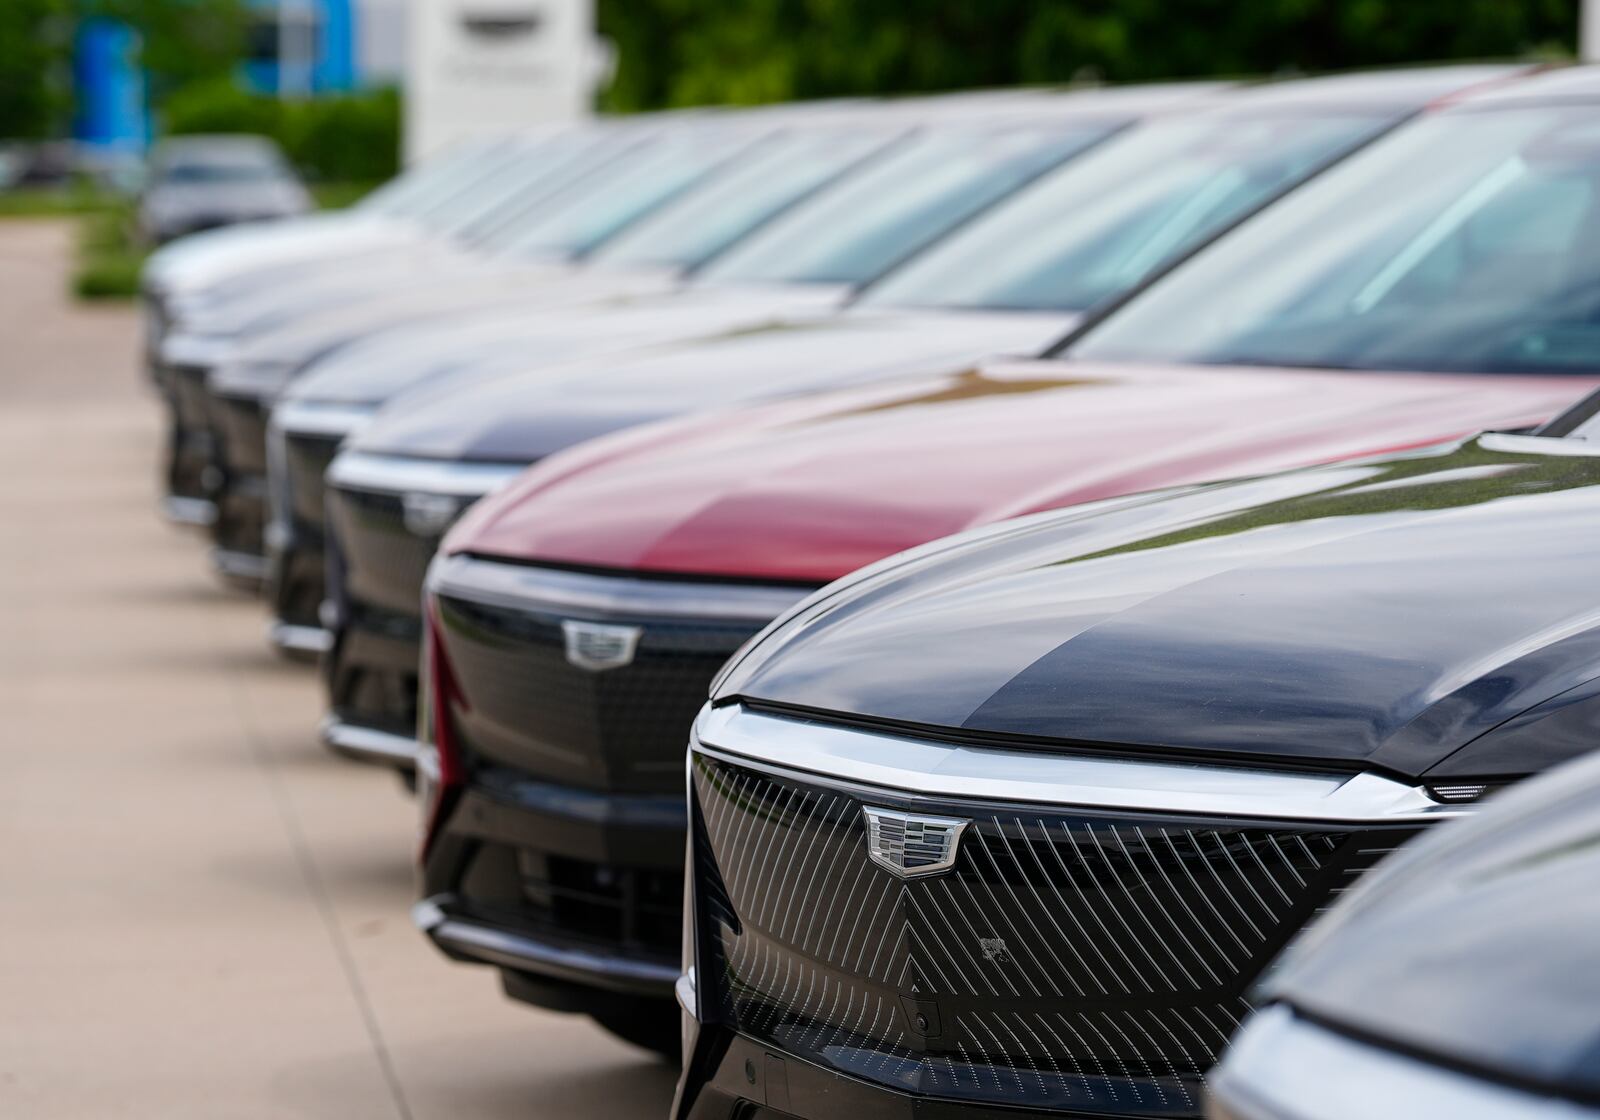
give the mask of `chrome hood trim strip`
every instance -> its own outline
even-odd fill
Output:
[[[270,422],[273,429],[289,436],[345,436],[365,425],[377,411],[375,407],[366,405],[325,403],[302,401],[282,401],[273,408]]]
[[[1103,808],[1294,821],[1403,823],[1432,821],[1470,814],[1470,807],[1438,804],[1422,790],[1375,774],[1299,773],[1232,766],[1001,749],[930,741],[751,711],[742,705],[704,708],[696,721],[691,748],[731,761],[815,782],[819,777],[841,787],[866,786],[913,796]]]
[[[526,464],[468,462],[386,456],[344,450],[329,466],[326,477],[329,484],[341,488],[397,494],[417,492],[475,498],[488,494],[509,482],[526,469]]]
[[[505,609],[571,611],[606,616],[733,621],[765,624],[811,593],[811,589],[646,579],[593,574],[492,561],[459,554],[437,557],[431,566],[427,583],[429,591]]]

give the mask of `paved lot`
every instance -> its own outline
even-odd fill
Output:
[[[75,308],[65,297],[71,226],[0,222],[0,941],[0,1118],[362,1118],[664,1117],[673,1072],[579,1020],[509,1005],[490,972],[446,964],[407,923],[413,819],[409,799],[392,778],[337,761],[314,743],[318,691],[310,669],[278,661],[265,646],[262,608],[210,578],[201,539],[157,519],[158,407],[136,366],[138,327],[132,310]]]

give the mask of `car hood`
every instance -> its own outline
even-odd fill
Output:
[[[1560,1095],[1600,1100],[1600,937],[1599,848],[1595,823],[1600,811],[1600,756],[1592,755],[1497,798],[1478,817],[1417,841],[1378,869],[1289,955],[1264,994],[1353,1033],[1444,1062]]]
[[[621,293],[657,290],[673,282],[668,276],[651,273],[536,271],[480,277],[463,277],[442,288],[426,283],[346,303],[321,312],[295,316],[283,325],[251,336],[233,348],[230,365],[244,372],[244,381],[261,383],[271,389],[255,395],[274,396],[294,377],[314,362],[388,328],[427,321],[441,323],[463,314],[476,314],[491,306],[531,315],[617,298]]]
[[[1600,553],[1600,449],[1554,439],[1491,434],[1432,449],[1038,515],[939,545],[823,594],[754,648],[719,687],[719,696],[1030,741],[1374,768],[1417,778],[1480,735],[1600,674],[1600,608],[1593,591],[1594,557]],[[1492,769],[1515,774],[1517,761],[1500,758]]]
[[[284,327],[293,328],[301,319],[393,301],[402,306],[447,305],[473,308],[502,295],[509,297],[531,285],[547,285],[570,278],[575,271],[563,264],[527,264],[488,259],[434,243],[374,247],[340,260],[338,267],[320,265],[312,270],[292,265],[257,272],[213,293],[205,302],[180,309],[185,328],[248,339],[262,337]]]
[[[1233,477],[1428,443],[1492,427],[1514,427],[1547,418],[1589,389],[1593,379],[1414,375],[1023,361],[768,405],[633,433],[541,466],[486,509],[472,548],[550,562],[671,573],[824,583],[904,548],[1006,517],[1164,486]]]
[[[286,223],[252,224],[217,229],[195,234],[157,250],[146,264],[145,283],[151,289],[168,295],[201,290],[247,272],[293,262],[304,262],[333,258],[363,246],[415,239],[421,232],[408,223],[359,210],[306,214]]]
[[[382,330],[344,348],[306,370],[285,394],[289,400],[377,406],[397,393],[464,372],[504,374],[539,369],[555,363],[742,328],[755,329],[774,324],[781,317],[825,312],[841,302],[849,290],[829,285],[779,285],[758,287],[702,286],[667,292],[625,293],[576,308],[533,314],[523,307],[501,308]]]
[[[382,454],[529,463],[585,441],[645,423],[739,403],[884,380],[970,364],[989,354],[1035,351],[1068,330],[1074,318],[1057,314],[959,314],[877,311],[794,317],[643,353],[508,376],[462,380],[396,398],[356,442],[356,448]]]

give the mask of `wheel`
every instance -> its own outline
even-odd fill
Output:
[[[681,1013],[676,1004],[669,1001],[641,1001],[636,1004],[589,1012],[591,1017],[608,1032],[629,1043],[657,1054],[664,1060],[674,1064],[681,1062]]]

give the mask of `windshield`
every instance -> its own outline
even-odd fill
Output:
[[[402,215],[426,208],[438,199],[460,188],[473,174],[495,166],[510,156],[513,146],[508,140],[464,143],[406,170],[366,195],[357,205],[363,209],[397,215]]]
[[[862,304],[1065,311],[1086,309],[1137,284],[1156,269],[1393,122],[1367,114],[1245,116],[1208,114],[1154,122],[1130,132],[1043,178],[871,288]]]
[[[281,166],[264,159],[227,162],[189,162],[173,164],[164,169],[160,176],[160,183],[189,185],[270,182],[286,178],[287,173]]]
[[[705,262],[760,225],[884,147],[893,136],[874,130],[857,128],[849,130],[830,129],[775,136],[761,142],[734,166],[704,187],[636,224],[600,249],[593,258],[597,262],[630,265],[669,265],[691,267]]]
[[[802,282],[858,284],[871,280],[1047,169],[1102,140],[1119,126],[1109,121],[1073,121],[996,127],[988,130],[950,129],[923,134],[863,172],[818,195],[734,247],[700,274],[712,282]]]
[[[518,156],[476,179],[465,193],[459,194],[435,208],[435,224],[446,233],[469,243],[491,242],[498,231],[516,221],[610,157],[622,142],[601,132],[574,132],[522,147]]]
[[[1422,120],[1358,155],[1199,255],[1089,333],[1071,350],[1075,358],[1434,371],[1568,372],[1600,370],[1600,117],[1586,105],[1452,112]]]
[[[694,187],[733,158],[755,138],[749,131],[728,129],[683,129],[653,136],[572,183],[505,232],[504,246],[510,253],[534,256],[583,256],[637,220]]]

